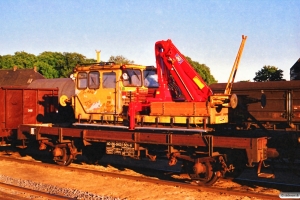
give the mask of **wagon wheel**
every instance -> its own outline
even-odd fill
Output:
[[[54,161],[59,165],[63,166],[67,166],[71,164],[73,161],[73,156],[71,155],[69,150],[65,147],[60,149],[62,150],[62,153],[62,154],[63,155],[54,157]]]
[[[219,178],[213,170],[212,164],[211,163],[207,161],[208,162],[200,163],[191,163],[193,162],[185,163],[184,165],[191,179],[195,181],[200,185],[206,185],[208,186],[214,184],[218,179]]]

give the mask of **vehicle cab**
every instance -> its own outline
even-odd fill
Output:
[[[98,63],[78,65],[74,70],[73,76],[75,83],[75,96],[73,97],[72,104],[75,112],[75,116],[78,120],[91,122],[102,121],[112,121],[116,122],[124,120],[122,114],[125,106],[126,106],[132,101],[136,101],[145,102],[148,95],[154,95],[154,89],[158,87],[156,72],[156,68],[152,66],[145,66],[132,64],[124,65],[118,65],[112,62],[107,62],[105,63]]]

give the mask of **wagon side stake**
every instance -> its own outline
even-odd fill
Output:
[[[275,175],[270,173],[261,173],[261,169],[262,165],[265,167],[269,167],[269,165],[265,165],[264,161],[262,160],[260,160],[258,164],[258,169],[257,171],[258,177],[263,178],[275,178]]]

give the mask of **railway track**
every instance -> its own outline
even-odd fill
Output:
[[[70,198],[59,195],[54,194],[50,194],[43,192],[26,188],[18,186],[2,183],[0,181],[0,187],[1,189],[5,189],[5,193],[4,191],[0,191],[0,199],[5,200],[13,200],[17,199],[21,200],[30,199],[37,199],[46,200],[50,199],[63,200],[69,200]]]
[[[272,194],[260,193],[250,190],[246,187],[235,188],[221,187],[207,187],[202,185],[198,185],[198,183],[189,181],[186,179],[173,179],[168,178],[162,174],[159,179],[148,176],[147,177],[141,176],[137,176],[129,175],[118,172],[108,172],[91,169],[82,168],[79,165],[75,167],[64,167],[56,165],[26,160],[8,157],[9,156],[0,156],[0,160],[15,162],[19,164],[23,164],[30,165],[47,168],[48,170],[57,169],[71,172],[72,173],[76,172],[81,173],[87,173],[91,174],[105,178],[113,178],[126,179],[132,181],[140,182],[153,183],[159,185],[164,185],[171,186],[179,188],[190,189],[195,190],[200,192],[204,191],[207,192],[211,192],[226,195],[245,196],[254,197],[260,199],[273,199],[278,198],[278,194]],[[152,172],[155,173],[161,173],[159,172]],[[148,175],[150,173],[148,169]],[[224,181],[230,181],[229,179]]]

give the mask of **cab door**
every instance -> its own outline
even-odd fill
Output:
[[[102,72],[102,76],[101,93],[99,96],[99,99],[101,103],[101,107],[100,111],[101,113],[120,114],[122,111],[121,98],[120,85],[118,79],[117,81],[117,77],[120,77],[120,70],[116,70],[118,71],[108,71]]]

